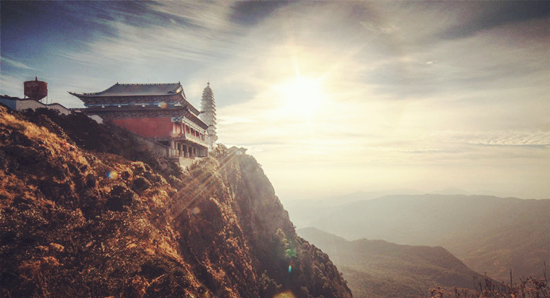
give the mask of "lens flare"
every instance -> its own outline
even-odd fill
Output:
[[[110,171],[106,173],[106,176],[107,178],[115,180],[118,179],[118,173],[115,171]]]
[[[273,298],[295,298],[296,296],[289,290],[284,292],[283,292],[275,295]]]
[[[292,265],[289,265],[288,270],[289,273],[291,273],[292,269]]]

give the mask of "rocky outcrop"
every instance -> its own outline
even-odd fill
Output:
[[[0,108],[0,297],[273,297],[282,293],[299,297],[352,297],[342,277],[327,255],[297,236],[294,228],[267,178],[254,158],[235,148],[230,149],[220,146],[211,156],[183,171],[166,160],[160,160],[138,146],[123,131],[97,124],[80,115],[59,115],[41,111],[22,115]]]

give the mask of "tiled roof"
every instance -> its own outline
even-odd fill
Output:
[[[177,94],[183,91],[182,85],[178,82],[179,83],[155,84],[121,84],[117,83],[109,88],[103,91],[94,93],[89,93],[77,94],[80,96],[92,96],[96,97],[119,96],[152,96],[173,95]]]

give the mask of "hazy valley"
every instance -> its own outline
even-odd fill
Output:
[[[427,289],[438,286],[450,288],[454,287],[474,289],[475,280],[482,280],[483,276],[473,271],[442,247],[415,246],[399,245],[381,240],[370,240],[364,239],[349,241],[329,233],[324,232],[315,228],[298,229],[298,234],[320,248],[331,257],[333,261],[343,273],[355,297],[392,297],[421,296],[425,294]]]
[[[325,206],[314,202],[301,201],[285,206],[299,228],[314,227],[350,240],[364,239],[373,240],[382,240],[402,245],[431,246],[442,246],[473,270],[482,274],[486,273],[495,280],[509,280],[511,268],[515,280],[529,276],[541,277],[544,270],[544,263],[548,264],[550,253],[550,222],[547,217],[550,212],[550,200],[525,200],[513,198],[502,198],[485,196],[443,195],[396,195],[367,200],[361,200],[340,205]],[[310,202],[315,213],[302,212]],[[311,238],[312,243],[321,245],[315,238]]]

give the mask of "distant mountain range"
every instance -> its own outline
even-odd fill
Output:
[[[315,228],[304,228],[297,231],[299,235],[327,253],[343,274],[355,298],[368,297],[405,297],[426,295],[430,287],[441,286],[445,287],[474,288],[474,278],[479,281],[484,277],[469,268],[445,249],[440,247],[398,245],[381,240],[371,240],[363,239],[352,241],[348,241],[342,238]]]
[[[294,200],[282,202],[288,212],[294,225],[298,228],[302,228],[309,227],[311,222],[315,220],[331,213],[337,208],[345,204],[351,203],[363,200],[373,199],[397,193],[410,195],[415,194],[422,194],[419,191],[411,189],[397,189],[390,191],[378,191],[368,192],[360,191],[344,195],[321,198],[313,200]]]
[[[403,245],[418,245],[441,246],[447,249],[461,260],[470,268],[480,273],[485,273],[498,280],[508,280],[511,268],[516,279],[522,276],[542,276],[544,262],[549,263],[550,253],[550,200],[525,200],[514,198],[501,198],[489,196],[443,195],[426,194],[428,195],[397,195],[351,202],[338,206],[323,206],[318,203],[313,210],[301,211],[308,214],[309,218],[300,215],[301,212],[291,208],[290,213],[292,220],[300,223],[299,227],[310,226],[344,237],[351,240],[364,238],[372,240],[379,239]],[[318,216],[313,219],[312,213]],[[296,221],[294,217],[302,219]]]

